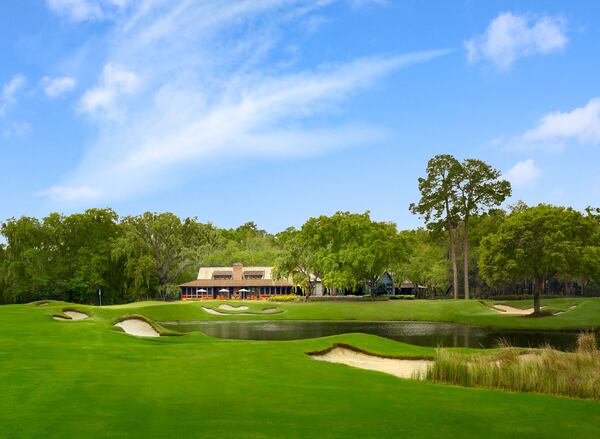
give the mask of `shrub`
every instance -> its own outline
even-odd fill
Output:
[[[337,296],[311,296],[307,299],[310,301],[320,302],[331,301],[356,301],[371,300],[370,296],[366,295],[367,296],[344,295]]]
[[[403,294],[399,295],[389,296],[389,299],[392,300],[413,300],[415,299],[415,295],[410,295]]]
[[[390,299],[390,296],[386,295],[380,295],[374,294],[376,295],[364,294],[366,295],[362,296],[363,300],[380,301],[386,301]]]
[[[271,296],[268,301],[279,302],[293,302],[297,300],[299,298],[296,294],[290,294],[286,295],[281,295]]]

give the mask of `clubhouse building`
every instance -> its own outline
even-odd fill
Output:
[[[200,267],[196,280],[180,285],[180,295],[182,300],[241,299],[266,299],[272,296],[290,294],[294,291],[294,287],[290,279],[275,280],[272,276],[272,267],[245,267],[239,262],[230,267]]]

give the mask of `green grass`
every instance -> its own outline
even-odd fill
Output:
[[[594,333],[581,333],[578,338],[578,349],[574,352],[561,352],[548,347],[541,349],[523,356],[522,349],[506,346],[487,355],[467,356],[444,349],[437,349],[433,364],[422,377],[431,382],[455,384],[465,386],[503,389],[524,392],[533,392],[574,397],[579,398],[600,400],[600,353]]]
[[[370,335],[354,334],[307,340],[275,342],[219,340],[199,334],[151,339],[132,337],[112,329],[113,322],[124,315],[137,314],[163,320],[177,319],[222,318],[203,313],[196,303],[172,304],[147,303],[98,308],[53,302],[46,306],[14,305],[0,307],[0,438],[102,437],[121,438],[137,437],[152,438],[188,437],[209,438],[347,438],[450,437],[473,438],[510,438],[524,436],[543,438],[585,438],[600,437],[600,403],[541,395],[482,390],[404,380],[380,373],[311,360],[305,353],[324,349],[336,343],[345,343],[370,352],[386,355],[419,356],[433,355],[434,349],[403,344]],[[318,307],[308,304],[276,304],[286,312],[259,318],[322,318],[335,306],[334,318],[360,318],[361,314],[349,303]],[[417,301],[417,308],[401,308],[394,302],[386,312],[376,304],[366,304],[365,319],[372,319],[383,311],[387,319],[413,317],[431,318]],[[66,307],[85,310],[92,318],[74,322],[56,322],[50,316]],[[464,316],[455,304],[446,317]],[[469,302],[482,315],[489,315],[482,305]],[[225,319],[256,318],[252,316],[233,316]],[[445,304],[431,303],[436,308]]]
[[[524,301],[506,302],[491,302],[441,300],[437,301],[423,300],[408,301],[340,302],[276,303],[261,301],[251,301],[243,302],[227,301],[234,306],[242,303],[250,308],[246,313],[256,313],[256,315],[234,315],[239,312],[218,311],[231,315],[223,316],[211,315],[203,311],[202,306],[217,309],[220,302],[214,301],[165,303],[161,302],[144,302],[93,309],[97,315],[108,319],[134,313],[142,314],[156,321],[201,320],[349,320],[372,321],[398,321],[403,320],[452,322],[494,328],[517,329],[583,329],[600,328],[600,298],[547,299],[541,302],[549,309],[565,312],[558,315],[534,318],[530,317],[503,315],[491,308],[494,303],[504,303],[512,306],[529,307]],[[271,314],[261,312],[265,307],[274,307],[282,312]],[[79,306],[83,310],[89,309],[84,306]]]

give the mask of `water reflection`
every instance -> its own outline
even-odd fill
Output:
[[[528,347],[540,347],[549,344],[558,349],[569,350],[575,347],[577,333],[569,331],[531,331],[488,329],[451,323],[415,322],[366,322],[312,321],[260,321],[228,322],[185,321],[187,322],[163,322],[164,326],[183,332],[199,331],[213,337],[233,339],[262,340],[287,340],[312,338],[338,334],[358,332],[372,334],[412,344],[426,346],[465,347],[495,347],[500,339],[507,339],[513,346]]]

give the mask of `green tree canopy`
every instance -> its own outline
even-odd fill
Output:
[[[207,252],[202,260],[202,265],[213,266],[229,266],[234,263],[239,262],[248,266],[268,266],[272,265],[279,255],[280,250],[275,237],[264,230],[258,228],[254,222],[248,222],[234,229],[218,229],[210,252]]]
[[[458,273],[456,255],[456,230],[460,219],[458,183],[461,177],[462,171],[460,162],[450,155],[443,154],[436,156],[429,160],[426,170],[426,177],[418,178],[418,185],[421,197],[418,203],[412,203],[409,208],[412,213],[422,216],[430,230],[445,230],[448,235],[448,243],[453,275],[453,297],[458,300]]]
[[[484,212],[493,207],[498,206],[511,194],[511,186],[509,182],[501,179],[501,173],[483,161],[475,159],[465,159],[460,166],[459,175],[457,179],[458,198],[457,209],[463,224],[463,270],[465,299],[470,299],[469,270],[469,227],[471,218]]]
[[[147,212],[141,215],[125,217],[122,222],[124,232],[122,237],[114,241],[112,255],[115,260],[123,260],[129,290],[155,289],[162,298],[172,295],[177,294],[177,282],[182,279],[183,275],[195,270],[208,249],[214,244],[215,236],[215,230],[211,225],[198,223],[195,218],[187,218],[183,220],[171,213],[164,213],[160,214]]]
[[[534,286],[534,303],[535,313],[540,313],[540,297],[544,290],[546,280],[551,277],[590,278],[597,275],[597,267],[600,263],[599,253],[598,227],[592,219],[573,209],[542,204],[534,207],[518,211],[507,217],[496,232],[485,237],[481,244],[479,265],[482,275],[491,284],[504,281],[531,281]]]
[[[398,233],[394,224],[372,221],[369,212],[362,214],[355,214],[347,212],[339,212],[331,216],[323,216],[309,219],[299,231],[289,230],[281,239],[284,245],[283,255],[278,261],[277,272],[288,275],[300,275],[304,280],[304,285],[310,286],[310,274],[317,274],[327,287],[340,289],[355,290],[361,289],[366,284],[369,291],[373,289],[379,276],[399,263],[406,255],[405,242]]]
[[[434,234],[422,229],[418,229],[413,231],[406,231],[401,233],[407,243],[407,247],[410,252],[407,258],[401,262],[395,272],[397,281],[408,280],[419,286],[425,286],[431,295],[435,295],[436,291],[444,291],[447,287],[450,281],[447,257],[447,252],[445,246],[441,244]]]
[[[25,217],[9,219],[2,226],[2,233],[7,241],[3,266],[5,283],[11,294],[20,301],[25,301],[51,297],[79,302],[91,302],[95,299],[97,288],[105,288],[114,293],[120,288],[120,280],[118,270],[111,262],[110,256],[112,241],[120,235],[116,212],[109,209],[91,209],[79,214],[65,216],[54,213],[50,214],[41,221],[35,218]]]

